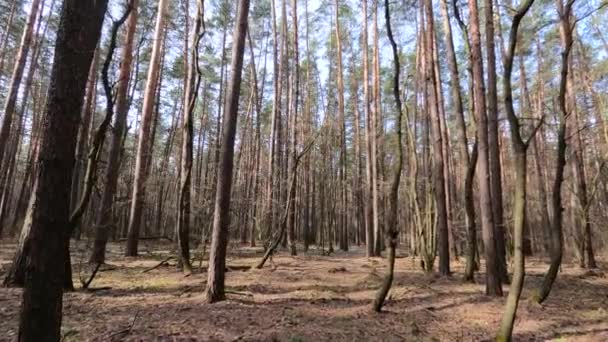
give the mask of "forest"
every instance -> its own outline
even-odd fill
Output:
[[[608,197],[608,0],[0,0],[0,341],[41,342],[80,341],[608,341]]]

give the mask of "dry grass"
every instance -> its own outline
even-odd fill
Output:
[[[292,257],[281,254],[262,270],[227,272],[228,300],[214,305],[206,304],[202,295],[207,274],[198,272],[187,278],[175,270],[175,261],[147,273],[141,272],[167,257],[171,246],[148,244],[139,258],[123,258],[120,245],[112,245],[107,266],[103,266],[91,287],[112,287],[108,290],[89,292],[79,291],[65,295],[63,330],[66,341],[232,341],[469,341],[490,340],[499,323],[504,298],[490,298],[483,295],[482,274],[474,285],[461,282],[462,265],[454,263],[454,277],[443,278],[423,273],[411,258],[397,259],[395,283],[383,314],[370,313],[370,304],[385,268],[383,259],[366,259],[360,249],[327,257],[313,253]],[[588,273],[571,265],[565,265],[551,296],[543,306],[531,304],[527,299],[540,281],[546,265],[534,259],[528,263],[528,275],[516,325],[515,341],[555,340],[560,341],[608,341],[608,279],[602,272]],[[0,340],[14,340],[17,329],[20,289],[4,289],[0,290]],[[240,247],[229,257],[228,266],[249,266],[256,260],[258,251]],[[0,248],[0,268],[6,268],[15,245],[4,244]],[[79,262],[82,252],[74,251],[75,282],[78,286]],[[81,272],[86,276],[90,271],[86,266]]]

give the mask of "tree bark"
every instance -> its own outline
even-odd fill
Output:
[[[297,155],[297,123],[298,111],[299,89],[299,59],[297,5],[297,0],[292,0],[292,4],[293,44],[292,49],[294,65],[291,76],[292,82],[290,86],[291,93],[290,102],[291,100],[289,113],[291,124],[291,150],[290,163],[293,164]],[[290,191],[288,201],[292,202],[290,206],[288,221],[287,238],[291,255],[294,256],[297,254],[295,237],[295,227],[296,223],[295,216],[296,196],[296,191]],[[295,178],[297,188],[297,174],[292,176]],[[293,170],[293,165],[290,166]]]
[[[8,48],[7,50],[10,34],[12,29],[14,18],[15,13],[18,5],[18,0],[12,0],[11,5],[10,13],[7,21],[4,30],[2,38],[2,43],[0,46],[0,78],[4,73],[4,67]]]
[[[438,247],[439,257],[439,272],[443,275],[450,275],[449,242],[449,238],[446,199],[446,190],[444,174],[444,166],[443,138],[441,130],[439,106],[435,70],[435,65],[433,53],[434,38],[434,21],[432,4],[430,0],[425,0],[425,4],[426,22],[427,24],[424,41],[424,52],[426,56],[426,77],[428,96],[428,104],[430,116],[433,141],[433,181],[437,214]]]
[[[97,83],[98,77],[99,53],[98,48],[94,54],[92,66],[89,73],[86,92],[77,141],[75,156],[74,174],[72,179],[70,204],[73,211],[77,206],[82,194],[83,189],[82,186],[89,148],[89,142],[91,138],[92,125],[94,124],[94,118],[96,102]]]
[[[40,9],[41,0],[32,0],[31,7],[23,32],[19,49],[15,58],[15,63],[7,94],[6,101],[4,105],[4,113],[0,129],[0,165],[5,165],[5,155],[8,145],[9,136],[12,129],[12,123],[15,112],[18,95],[33,36],[34,25],[36,21],[38,12]],[[0,189],[0,195],[4,190]]]
[[[393,93],[396,104],[397,114],[396,130],[397,134],[397,159],[395,167],[389,195],[390,206],[388,216],[386,234],[388,249],[388,258],[387,256],[388,271],[384,279],[381,287],[377,293],[373,303],[373,311],[380,312],[393,282],[395,258],[399,230],[397,226],[398,210],[398,199],[399,187],[403,164],[402,127],[402,109],[401,96],[399,87],[400,81],[400,65],[398,49],[392,33],[390,14],[390,7],[389,0],[385,0],[385,17],[387,32],[392,48],[394,69],[393,76]]]
[[[479,22],[479,14],[476,0],[469,0],[470,23],[471,37],[471,53],[474,88],[475,113],[477,129],[477,137],[479,153],[478,160],[478,180],[481,215],[481,221],[485,255],[486,261],[486,294],[494,296],[502,296],[502,290],[495,245],[495,227],[492,208],[492,204],[490,178],[488,132],[488,122],[486,113],[485,92],[481,46],[481,40]]]
[[[124,45],[116,95],[116,116],[113,127],[107,165],[104,177],[104,187],[95,225],[95,233],[93,249],[89,262],[97,264],[105,262],[106,245],[111,232],[116,229],[113,219],[112,214],[113,201],[117,190],[118,179],[120,167],[121,152],[124,144],[123,136],[126,129],[127,116],[129,109],[128,91],[129,87],[129,82],[133,61],[133,46],[135,34],[137,26],[138,12],[138,4],[139,0],[132,0],[131,5],[132,9],[128,19],[126,36]]]
[[[514,157],[515,181],[513,212],[513,232],[514,266],[513,278],[506,303],[501,326],[497,336],[497,341],[511,341],[515,318],[523,286],[525,274],[524,238],[526,225],[526,202],[527,180],[527,152],[530,143],[543,121],[541,117],[540,123],[532,133],[531,137],[524,141],[520,131],[521,123],[514,110],[511,80],[514,56],[517,44],[519,26],[521,21],[535,0],[526,0],[518,7],[511,26],[508,47],[505,53],[503,84],[504,99],[505,109],[509,123]]]
[[[146,175],[147,175],[146,169],[151,159],[150,149],[151,131],[156,93],[159,77],[159,72],[163,39],[163,31],[165,27],[166,12],[168,7],[168,0],[159,0],[152,54],[150,61],[141,117],[141,122],[135,168],[133,190],[129,217],[127,246],[125,253],[126,256],[137,256],[137,250],[140,231],[145,190]]]
[[[373,69],[373,80],[372,84],[373,100],[374,106],[370,120],[372,144],[372,151],[371,155],[372,163],[372,202],[373,210],[374,244],[374,256],[380,256],[382,248],[382,234],[379,219],[379,193],[378,178],[380,174],[379,169],[379,161],[378,154],[379,146],[378,138],[380,127],[377,126],[380,121],[381,112],[380,95],[379,54],[379,44],[378,21],[377,15],[378,9],[378,4],[379,0],[374,0],[373,5]]]
[[[233,46],[231,68],[231,75],[226,103],[226,108],[218,174],[211,246],[209,260],[208,278],[206,292],[207,301],[211,303],[223,300],[225,296],[224,284],[225,276],[226,251],[228,240],[228,229],[230,225],[230,196],[232,184],[234,145],[237,122],[244,51],[247,28],[250,0],[239,0],[236,20],[233,35]]]
[[[369,80],[368,32],[367,17],[367,0],[362,0],[362,19],[363,23],[362,36],[363,77],[363,104],[365,120],[366,156],[366,177],[365,200],[365,214],[366,236],[366,253],[367,257],[371,257],[375,256],[375,242],[374,242],[377,220],[373,218],[378,214],[374,211],[376,207],[373,205],[374,193],[373,178],[375,174],[374,168],[375,152],[374,134],[372,122],[374,122],[372,113],[370,107]]]
[[[183,121],[182,136],[182,154],[180,180],[179,206],[177,223],[177,236],[179,255],[180,260],[184,273],[190,274],[192,270],[190,262],[189,239],[191,202],[191,187],[193,155],[193,119],[199,87],[201,80],[201,71],[199,65],[199,56],[198,51],[200,43],[204,33],[204,0],[198,0],[194,30],[192,34],[192,50],[188,68],[185,104],[185,113]],[[203,31],[201,34],[201,27]]]
[[[498,114],[497,84],[496,67],[495,40],[493,0],[484,0],[485,33],[487,64],[487,91],[486,95],[488,124],[488,146],[491,200],[492,204],[492,212],[494,220],[494,237],[496,248],[496,256],[498,272],[501,282],[505,283],[508,282],[508,277],[506,265],[506,258],[504,225],[502,191],[501,168],[500,157]]]
[[[61,336],[60,331],[62,311],[62,300],[64,277],[64,249],[67,243],[70,214],[69,198],[79,114],[82,108],[85,86],[94,51],[100,36],[102,23],[107,7],[107,1],[89,2],[85,1],[67,0],[63,4],[54,54],[55,58],[51,75],[51,83],[43,123],[43,139],[39,156],[35,185],[23,230],[29,230],[30,238],[25,251],[29,251],[19,328],[19,341],[58,341]]]
[[[568,96],[574,129],[572,156],[572,172],[574,184],[574,193],[576,200],[575,213],[573,213],[575,225],[575,235],[580,237],[579,245],[581,246],[580,251],[580,266],[587,268],[597,268],[593,248],[593,242],[591,228],[590,212],[590,207],[586,177],[586,170],[584,162],[585,156],[581,131],[579,113],[576,103],[576,98],[574,92],[574,78],[571,72],[568,84],[569,89]]]
[[[342,48],[340,28],[339,0],[335,0],[335,10],[336,22],[335,27],[337,55],[336,53],[337,65],[337,70],[338,114],[339,115],[338,122],[340,126],[339,135],[340,154],[339,159],[340,166],[338,171],[339,183],[340,207],[338,222],[339,222],[338,228],[340,236],[340,248],[344,251],[348,251],[347,213],[346,180],[346,137],[344,99],[344,88],[342,56]]]
[[[566,105],[567,87],[570,55],[573,43],[572,38],[572,34],[573,26],[571,22],[572,16],[572,7],[577,0],[567,0],[566,4],[563,0],[556,0],[560,24],[561,61],[560,84],[558,97],[559,113],[559,122],[557,140],[555,175],[552,190],[552,202],[553,221],[551,227],[551,241],[550,266],[539,289],[535,292],[532,299],[538,303],[542,303],[548,296],[557,277],[558,272],[561,265],[563,250],[563,233],[562,228],[563,212],[561,192],[564,179],[564,172],[566,163],[567,135],[567,122],[570,112]]]
[[[46,20],[41,33],[41,28],[43,11],[39,11],[36,29],[36,39],[32,48],[32,56],[30,59],[30,65],[25,79],[23,95],[22,96],[23,100],[19,109],[18,108],[17,126],[13,131],[12,142],[10,142],[9,151],[8,155],[5,155],[5,162],[0,164],[0,190],[4,190],[0,195],[2,196],[0,206],[0,237],[7,223],[13,194],[14,182],[7,183],[12,180],[17,167],[17,158],[18,152],[22,145],[26,115],[26,111],[28,104],[27,100],[32,92],[35,71],[38,70],[39,59],[41,50],[42,50],[50,20]],[[34,96],[32,112],[38,111],[36,103],[36,96]],[[52,0],[50,7],[53,11],[56,2]],[[44,7],[44,0],[40,5]],[[0,67],[0,74],[3,72]]]

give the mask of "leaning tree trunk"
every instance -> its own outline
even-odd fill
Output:
[[[4,73],[4,67],[7,53],[8,49],[8,44],[12,28],[16,10],[17,9],[18,1],[16,0],[12,0],[10,10],[9,16],[5,26],[2,38],[2,42],[0,46],[0,78]]]
[[[5,165],[4,156],[8,146],[9,135],[12,129],[12,123],[15,112],[18,94],[26,63],[33,36],[33,32],[34,26],[40,6],[40,0],[33,0],[26,24],[23,32],[19,49],[15,58],[15,63],[4,107],[2,122],[0,126],[0,165]],[[0,194],[4,192],[0,187]]]
[[[83,177],[82,193],[74,205],[74,199],[71,197],[71,205],[73,207],[68,224],[68,240],[64,251],[65,259],[65,277],[64,288],[67,290],[73,290],[71,262],[70,257],[69,240],[85,212],[92,194],[94,186],[96,182],[97,167],[103,148],[107,131],[111,123],[114,111],[114,103],[112,93],[112,87],[109,78],[109,72],[117,42],[118,31],[121,25],[126,21],[131,9],[130,5],[128,5],[126,11],[118,21],[112,23],[110,43],[107,52],[107,56],[102,69],[102,75],[103,85],[106,97],[106,113],[100,125],[93,135],[90,150],[87,155],[85,171]]]
[[[563,234],[562,227],[563,213],[561,193],[562,185],[564,178],[564,173],[566,162],[567,134],[567,119],[569,115],[569,110],[566,105],[567,85],[569,70],[569,60],[573,42],[572,36],[573,26],[571,22],[572,10],[572,6],[576,0],[569,0],[566,4],[561,0],[556,0],[560,22],[560,39],[562,47],[561,58],[561,64],[560,85],[558,97],[559,111],[559,123],[557,139],[556,161],[555,174],[552,191],[552,203],[553,221],[551,227],[551,261],[549,269],[546,274],[540,287],[533,296],[533,300],[538,303],[542,303],[548,296],[557,277],[558,272],[561,265],[563,250]]]
[[[151,129],[153,118],[157,85],[158,85],[161,56],[161,49],[164,39],[162,39],[166,16],[169,0],[160,0],[158,6],[158,11],[156,21],[154,45],[153,46],[143,103],[141,123],[134,176],[134,181],[129,218],[127,244],[125,254],[127,256],[137,256],[137,251],[143,207],[147,170],[152,156],[150,154]]]
[[[525,257],[523,244],[526,224],[526,198],[527,176],[527,152],[531,141],[543,122],[542,117],[539,124],[533,132],[531,137],[524,141],[520,132],[521,123],[514,111],[511,80],[514,56],[516,48],[519,26],[521,21],[530,8],[534,0],[525,0],[518,8],[513,20],[510,32],[509,45],[505,54],[504,65],[503,87],[505,108],[510,127],[511,137],[514,156],[515,182],[513,212],[513,231],[514,265],[513,279],[511,283],[509,292],[500,329],[496,341],[510,341],[512,337],[513,327],[525,276]]]
[[[460,132],[459,141],[462,156],[466,163],[463,169],[464,179],[464,203],[466,219],[467,237],[467,242],[466,261],[464,279],[465,281],[474,282],[474,273],[478,267],[476,260],[477,252],[477,240],[476,221],[474,197],[474,179],[478,156],[478,141],[475,139],[472,151],[469,156],[467,134],[463,108],[462,107],[462,99],[460,99],[460,109],[458,106],[458,100],[460,96],[460,92],[457,87],[458,92],[454,91],[453,97],[456,102],[457,114],[457,124]],[[470,52],[471,50],[468,28],[460,16],[460,14],[455,2],[452,1],[454,16],[463,35],[464,45],[469,57],[468,59],[469,63],[467,70],[469,76],[470,112],[475,113],[474,98],[474,87],[472,66],[473,62]],[[453,82],[458,79],[458,72],[453,44],[451,37],[446,37],[448,49],[448,60]],[[447,7],[447,0],[442,0],[441,5],[446,35],[450,35],[451,29],[449,22]]]
[[[250,1],[246,0],[239,0],[238,9],[233,36],[233,44],[231,68],[231,75],[226,103],[226,107],[224,124],[217,183],[212,236],[209,260],[208,277],[206,292],[207,301],[211,303],[225,299],[224,285],[225,279],[226,252],[228,240],[228,229],[230,225],[230,195],[232,186],[234,147],[238,113],[241,80]]]
[[[261,259],[252,267],[258,269],[262,269],[268,259],[274,254],[285,234],[287,226],[287,221],[289,216],[290,206],[296,203],[289,201],[286,207],[280,223],[280,229],[275,238],[269,246]],[[313,145],[314,140],[311,140],[301,153],[295,156],[291,171],[291,176],[290,184],[288,188],[289,196],[294,195],[295,197],[296,188],[295,186],[298,167],[302,158],[309,152]]]
[[[64,275],[64,249],[67,243],[70,214],[70,186],[73,168],[78,118],[82,108],[85,86],[94,51],[100,36],[102,23],[107,7],[107,1],[90,1],[66,0],[63,5],[55,47],[55,59],[51,75],[51,80],[43,123],[43,137],[37,162],[38,166],[34,190],[31,198],[24,229],[29,231],[30,238],[25,250],[29,252],[19,327],[19,341],[59,341],[61,337],[60,328],[61,324]]]
[[[390,9],[389,0],[385,0],[385,18],[388,37],[392,46],[394,68],[393,79],[393,93],[397,111],[397,121],[395,126],[397,134],[397,158],[389,195],[389,208],[386,233],[388,248],[388,255],[387,259],[388,267],[388,271],[379,290],[378,291],[372,305],[373,311],[380,312],[385,301],[387,295],[392,285],[394,274],[395,257],[399,230],[397,226],[398,216],[398,199],[399,187],[403,164],[402,127],[402,107],[401,96],[399,87],[400,79],[400,65],[398,49],[395,41],[393,37],[390,18]]]
[[[39,11],[36,27],[36,39],[34,43],[30,60],[30,65],[25,79],[24,88],[22,96],[23,100],[20,107],[17,112],[17,127],[13,131],[12,142],[9,142],[9,154],[5,156],[5,162],[0,164],[0,195],[2,198],[0,201],[0,236],[2,235],[3,229],[7,226],[9,211],[13,194],[14,182],[9,183],[17,169],[17,159],[18,151],[21,147],[24,134],[24,130],[26,111],[28,104],[27,100],[32,92],[32,88],[34,81],[34,75],[38,68],[38,63],[42,48],[45,41],[46,34],[49,24],[47,19],[41,33],[41,28],[43,11]],[[37,111],[36,99],[33,99],[33,110]],[[50,7],[52,11],[56,1],[52,1]],[[0,74],[3,72],[0,67]],[[41,7],[45,5],[43,1]],[[12,6],[15,7],[15,1]],[[10,33],[6,32],[7,36]]]
[[[112,219],[112,205],[117,187],[119,173],[121,152],[123,145],[123,137],[126,127],[127,116],[129,109],[128,93],[129,83],[133,59],[133,44],[137,25],[138,11],[138,0],[132,0],[131,4],[132,8],[128,21],[125,41],[124,45],[116,95],[116,116],[113,127],[109,153],[104,179],[104,188],[102,194],[100,206],[97,216],[95,227],[95,235],[93,249],[89,262],[94,263],[101,263],[105,262],[106,245],[111,231],[116,229]]]
[[[182,155],[178,218],[177,221],[177,233],[178,247],[180,260],[184,273],[189,274],[192,270],[190,261],[189,244],[190,213],[191,209],[191,187],[193,155],[193,116],[196,104],[197,95],[201,80],[201,71],[199,65],[199,58],[198,49],[202,38],[201,27],[204,26],[203,22],[204,10],[203,6],[204,0],[197,0],[197,15],[195,23],[195,27],[192,36],[192,50],[188,70],[186,92],[185,107],[182,135]]]

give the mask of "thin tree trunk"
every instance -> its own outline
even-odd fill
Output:
[[[496,248],[496,256],[498,271],[498,275],[503,283],[508,282],[508,276],[506,266],[506,256],[504,226],[501,171],[499,137],[498,118],[497,80],[496,71],[495,40],[493,0],[484,0],[485,33],[487,64],[487,91],[486,96],[487,108],[488,144],[490,187],[492,207],[492,212],[494,220],[494,237]]]
[[[346,135],[345,120],[344,97],[344,87],[342,59],[342,46],[340,28],[339,5],[339,1],[335,0],[335,11],[336,21],[335,28],[337,53],[336,57],[337,61],[338,115],[339,115],[338,122],[340,126],[339,135],[340,143],[339,172],[339,183],[340,201],[339,224],[338,228],[340,236],[340,248],[344,251],[348,251],[347,213],[346,182]]]
[[[16,163],[18,151],[18,146],[21,147],[22,137],[24,129],[27,105],[27,100],[32,92],[32,88],[34,81],[34,75],[38,67],[39,56],[44,44],[47,31],[50,21],[46,19],[44,27],[41,33],[41,27],[43,11],[39,11],[36,30],[36,39],[33,46],[29,69],[25,79],[24,87],[24,91],[22,96],[23,100],[18,111],[18,125],[13,133],[13,141],[10,145],[12,150],[5,158],[6,162],[0,165],[0,190],[5,190],[0,193],[2,197],[0,205],[0,235],[1,237],[9,212],[9,208],[11,204],[14,185],[12,181],[8,187],[7,182],[12,179],[16,168]],[[37,112],[36,100],[37,96],[34,96],[34,105],[33,112]],[[51,11],[54,9],[55,1],[53,0],[50,5]],[[44,6],[44,0],[41,6]]]
[[[133,190],[129,219],[127,247],[125,253],[126,256],[137,256],[138,239],[139,239],[143,205],[145,190],[144,190],[146,179],[146,170],[151,158],[150,152],[151,148],[150,143],[151,137],[150,130],[153,119],[154,105],[158,83],[162,47],[164,39],[162,38],[165,25],[166,13],[169,0],[159,0],[155,31],[155,37],[144,96],[138,145],[136,160]]]
[[[589,214],[590,207],[586,177],[586,170],[584,162],[585,157],[579,117],[574,90],[574,78],[571,72],[568,84],[569,89],[568,96],[574,129],[572,159],[572,171],[575,188],[574,194],[577,200],[573,215],[575,223],[574,227],[576,235],[580,236],[580,263],[582,267],[589,268],[597,268],[593,248],[593,242],[591,229],[590,212]]]
[[[397,226],[398,210],[398,195],[403,163],[402,130],[401,132],[402,120],[402,106],[399,87],[400,81],[400,66],[398,49],[393,36],[391,25],[389,0],[385,0],[385,17],[387,32],[392,48],[393,54],[394,71],[393,76],[393,93],[396,104],[397,114],[396,128],[397,136],[397,160],[395,163],[395,167],[389,195],[390,197],[390,205],[387,223],[386,236],[388,247],[388,258],[387,256],[388,271],[383,281],[382,285],[378,291],[372,305],[373,311],[380,312],[393,282],[395,258],[399,230]]]
[[[275,225],[275,221],[273,201],[275,192],[274,185],[275,174],[276,172],[275,166],[277,163],[276,151],[277,147],[277,135],[278,121],[280,120],[281,94],[281,84],[282,62],[279,66],[278,38],[275,0],[272,0],[271,5],[272,21],[273,43],[273,96],[271,126],[270,130],[269,145],[268,172],[268,180],[266,186],[266,199],[265,208],[266,212],[264,219],[267,228],[263,238],[269,237]]]
[[[36,21],[38,12],[40,10],[41,0],[32,0],[30,11],[23,32],[19,49],[15,58],[15,63],[11,79],[9,83],[7,95],[3,113],[4,113],[0,129],[0,165],[4,165],[5,153],[9,145],[8,142],[10,133],[12,129],[12,123],[15,112],[18,94],[33,37],[34,25]],[[0,189],[1,194],[4,189]]]
[[[212,238],[209,260],[208,278],[206,292],[207,301],[211,303],[225,299],[225,291],[224,286],[225,276],[226,251],[228,240],[228,229],[230,225],[230,196],[232,184],[233,169],[234,144],[238,115],[238,111],[245,41],[248,23],[249,5],[249,0],[239,0],[237,13],[233,35],[233,47],[231,67],[231,75],[226,103],[226,112],[220,156],[214,214]]]
[[[97,48],[94,56],[93,63],[89,72],[89,76],[83,110],[81,116],[81,122],[78,135],[75,156],[74,176],[72,180],[70,205],[72,210],[77,206],[82,194],[82,186],[87,159],[87,155],[89,151],[89,141],[90,141],[94,115],[96,105],[95,101],[96,97],[97,78],[99,59],[99,53]]]
[[[4,67],[8,50],[8,45],[10,34],[11,33],[15,14],[19,1],[17,0],[12,0],[11,4],[10,13],[4,29],[2,40],[2,44],[0,46],[0,78],[4,73]]]
[[[427,23],[424,42],[424,52],[426,56],[426,74],[428,97],[428,102],[433,140],[433,180],[437,213],[437,222],[439,253],[439,272],[443,275],[450,275],[449,242],[449,238],[446,199],[446,190],[444,174],[444,166],[443,137],[441,131],[439,104],[439,95],[437,91],[435,69],[433,52],[434,22],[432,4],[430,0],[425,0],[426,23]]]
[[[362,0],[362,5],[363,9],[362,14],[363,27],[362,32],[362,47],[363,69],[363,104],[365,120],[366,156],[366,175],[365,202],[366,247],[367,258],[375,256],[374,232],[376,229],[377,220],[373,218],[377,213],[375,215],[375,206],[373,206],[373,178],[375,174],[373,166],[374,145],[373,120],[370,107],[369,80],[368,32],[367,17],[367,0]]]
[[[204,0],[198,0],[194,30],[192,34],[192,50],[188,69],[185,104],[185,107],[182,134],[182,152],[178,218],[177,221],[177,233],[178,247],[180,260],[184,273],[189,274],[193,271],[190,263],[189,240],[190,220],[191,202],[191,180],[193,157],[193,119],[201,78],[201,71],[199,65],[199,56],[198,49],[205,30],[203,21],[204,19]]]
[[[379,54],[378,39],[378,21],[377,17],[378,7],[378,0],[374,0],[373,5],[373,32],[374,37],[373,50],[373,85],[372,89],[374,106],[370,120],[372,145],[372,152],[370,157],[372,164],[372,192],[374,247],[374,256],[381,256],[382,238],[381,229],[379,221],[379,194],[378,179],[379,175],[378,160],[378,135],[379,129],[378,125],[380,114],[380,81],[379,68],[377,67]]]
[[[290,164],[294,163],[297,156],[297,123],[298,111],[299,89],[299,59],[297,5],[297,0],[292,0],[291,4],[292,8],[293,40],[293,68],[291,77],[292,81],[290,85],[290,105],[291,107],[289,111],[291,124],[291,155],[289,158]],[[287,238],[291,255],[296,255],[295,227],[296,223],[295,216],[295,199],[296,191],[290,191],[288,201],[293,202],[289,205],[288,220]],[[293,186],[297,187],[297,174],[293,174],[296,184]]]
[[[517,9],[511,26],[508,47],[505,53],[503,82],[504,100],[505,109],[509,123],[514,157],[515,181],[513,212],[513,231],[514,265],[513,280],[511,284],[500,329],[497,336],[497,341],[510,341],[512,337],[513,327],[525,276],[525,268],[524,239],[526,224],[526,202],[527,180],[527,150],[538,129],[543,122],[541,117],[540,123],[532,133],[532,136],[524,141],[521,135],[519,118],[515,114],[513,103],[512,87],[511,82],[513,63],[517,43],[519,26],[521,21],[535,0],[525,0]]]
[[[104,188],[95,225],[95,233],[93,249],[89,262],[98,264],[105,262],[106,245],[111,232],[116,229],[112,219],[112,203],[117,191],[118,179],[120,168],[121,153],[124,143],[123,136],[126,129],[127,116],[129,109],[128,90],[130,77],[133,61],[133,46],[135,34],[137,26],[138,12],[138,0],[132,0],[131,5],[132,9],[128,20],[126,36],[123,51],[116,95],[116,116],[113,127],[109,153],[104,179]]]
[[[569,70],[569,64],[570,55],[573,43],[572,38],[572,34],[573,26],[571,22],[572,12],[572,7],[576,0],[568,0],[565,4],[563,0],[556,0],[560,23],[561,61],[560,84],[558,99],[559,109],[559,122],[557,140],[555,175],[552,190],[552,203],[553,221],[551,227],[551,263],[540,287],[534,294],[532,300],[538,303],[542,303],[548,296],[557,277],[558,272],[561,265],[563,250],[563,234],[562,227],[563,213],[561,192],[564,179],[564,172],[566,163],[567,135],[567,119],[570,114],[569,110],[566,105],[567,85]]]

